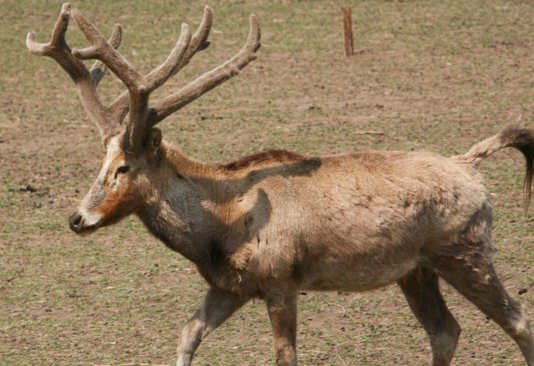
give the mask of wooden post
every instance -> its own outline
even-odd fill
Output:
[[[353,40],[352,29],[351,12],[350,8],[342,8],[343,17],[344,31],[344,42],[345,56],[349,57],[353,55]]]

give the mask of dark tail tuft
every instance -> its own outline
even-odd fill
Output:
[[[526,173],[524,181],[524,197],[527,211],[531,202],[534,168],[534,131],[532,130],[520,128],[516,126],[509,126],[502,131],[500,135],[503,147],[513,147],[522,152],[526,160]]]
[[[453,157],[466,163],[471,164],[474,168],[484,159],[499,150],[506,147],[512,147],[518,149],[525,156],[526,162],[526,173],[524,181],[524,198],[527,211],[531,201],[533,180],[534,176],[534,130],[526,129],[515,126],[510,126],[505,128],[502,132],[479,143],[473,146],[466,154]]]

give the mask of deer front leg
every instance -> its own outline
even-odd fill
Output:
[[[276,360],[278,366],[297,366],[296,340],[297,320],[297,291],[290,290],[286,292],[274,294],[267,297],[267,308],[273,331]]]
[[[210,288],[201,306],[192,317],[188,320],[183,329],[177,351],[178,357],[177,366],[190,366],[195,352],[202,341],[208,334],[219,326],[225,321],[237,310],[246,303],[246,301],[223,294],[212,288]]]

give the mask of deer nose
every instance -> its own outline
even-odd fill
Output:
[[[78,232],[80,228],[80,224],[82,220],[82,216],[76,213],[74,213],[70,216],[69,221],[69,225],[71,230],[75,232]]]

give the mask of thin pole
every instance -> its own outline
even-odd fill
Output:
[[[353,55],[353,40],[352,27],[351,12],[350,8],[342,8],[343,15],[344,33],[344,44],[345,56],[349,57]]]

